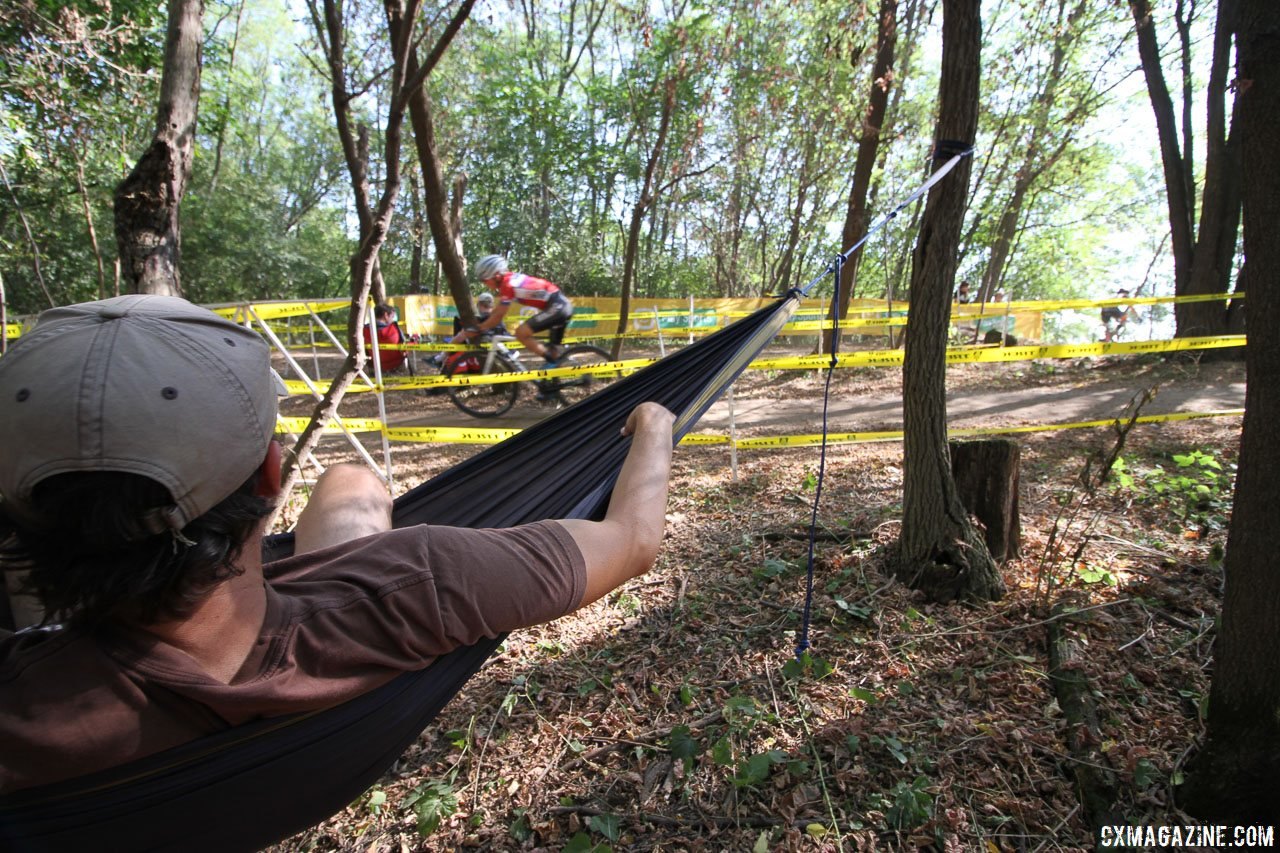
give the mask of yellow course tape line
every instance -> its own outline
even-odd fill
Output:
[[[339,418],[341,425],[351,432],[381,432],[384,428],[383,422],[375,418]],[[300,433],[306,428],[310,421],[310,417],[294,417],[278,416],[277,425],[280,430],[289,433]],[[341,434],[343,430],[339,426],[337,422],[331,420],[324,428],[324,434]]]
[[[588,365],[581,365],[524,371],[486,374],[467,373],[451,377],[437,374],[410,378],[384,377],[382,389],[386,391],[453,387],[531,381],[549,378],[588,375],[625,375],[654,363],[656,359],[642,358]],[[311,391],[302,380],[289,379],[284,382],[290,396],[310,395]],[[351,384],[346,393],[359,393],[379,390],[375,386],[362,384]],[[323,393],[323,388],[317,384],[317,389]]]
[[[947,349],[946,360],[948,364],[1009,362],[1051,358],[1055,359],[1150,353],[1160,353],[1240,346],[1246,345],[1246,335],[1230,335],[1148,341],[1003,347],[996,346],[956,347]],[[622,360],[584,367],[579,366],[537,370],[518,373],[468,374],[452,377],[434,375],[403,379],[384,378],[383,389],[388,391],[516,382],[587,373],[594,375],[628,374],[655,362],[652,358]],[[903,365],[904,350],[871,351],[840,352],[837,357],[837,367],[894,367]],[[754,370],[827,369],[831,359],[829,354],[758,359],[748,367]],[[298,380],[285,380],[290,396],[311,394],[306,384]],[[352,384],[347,393],[375,391],[373,386]]]
[[[259,318],[263,320],[270,320],[288,317],[309,315],[311,311],[324,312],[350,307],[350,299],[332,299],[326,300],[239,303],[227,305],[208,306],[211,311],[225,317],[234,318],[247,305],[251,305]]]
[[[397,441],[439,443],[494,444],[518,434],[521,429],[449,427],[391,427],[384,429],[388,438]],[[1024,434],[1074,429],[1111,427],[1127,419],[1106,419],[1058,424],[990,427],[958,427],[947,430],[950,438],[1008,434]],[[734,444],[739,450],[815,446],[823,442],[820,433],[789,436],[769,436],[740,439]],[[1170,423],[1221,417],[1241,417],[1244,412],[1243,408],[1202,412],[1184,412],[1141,416],[1136,419],[1137,424]],[[902,440],[905,433],[901,430],[829,433],[826,440],[830,444],[849,444]],[[687,434],[680,445],[697,446],[728,445],[732,443],[728,434]],[[350,432],[383,432],[383,426],[377,419],[356,418],[342,418],[341,423]],[[279,429],[286,432],[301,433],[310,419],[280,416],[278,420]],[[324,434],[341,434],[338,424],[331,423],[324,429]]]
[[[1072,429],[1108,427],[1128,419],[1109,419],[1046,425],[957,428],[948,428],[948,436],[953,438],[1002,434],[1048,432]],[[821,433],[806,435],[765,437],[741,439],[736,442],[738,449],[754,449],[774,447],[802,447],[819,445],[822,441]],[[1171,422],[1243,415],[1243,409],[1140,416],[1135,423],[1146,424]],[[830,433],[826,436],[828,444],[842,444],[900,440],[904,437],[904,431]],[[726,444],[728,437],[716,436]],[[708,441],[698,443],[720,443]]]
[[[1051,358],[1075,358],[1089,356],[1171,352],[1246,345],[1246,338],[1242,335],[1230,335],[1149,341],[1002,347],[997,346],[948,348],[946,358],[948,364],[1007,362]],[[837,367],[883,366],[900,366],[904,360],[904,350],[856,351],[837,354]],[[772,370],[785,369],[825,369],[832,359],[828,353],[757,360],[750,366],[754,369]]]
[[[386,430],[389,439],[399,441],[452,443],[494,444],[518,434],[519,429],[438,427],[393,427]]]

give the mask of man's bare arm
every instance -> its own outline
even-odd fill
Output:
[[[591,603],[628,580],[646,572],[656,559],[662,541],[673,445],[672,436],[673,414],[659,404],[643,403],[631,412],[622,434],[632,436],[632,445],[615,485],[605,518],[599,522],[568,519],[559,522],[571,535],[582,552],[586,563],[586,588],[582,605]]]

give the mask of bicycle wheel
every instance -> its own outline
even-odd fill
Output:
[[[518,396],[520,382],[503,382],[453,386],[449,388],[450,399],[463,412],[478,418],[498,417],[510,409]],[[504,355],[495,355],[487,372],[491,374],[523,372]],[[472,363],[470,359],[460,359],[445,367],[444,374],[450,377],[456,376],[464,377],[475,372],[466,368]],[[484,356],[478,356],[479,364],[483,366],[485,362]]]
[[[621,377],[621,371],[601,374],[566,375],[549,379],[544,383],[545,390],[558,398],[558,402],[564,405],[571,405],[587,397]],[[559,367],[588,367],[609,362],[613,360],[605,350],[591,345],[575,345],[565,349],[557,365]]]

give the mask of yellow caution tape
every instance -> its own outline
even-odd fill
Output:
[[[381,432],[384,428],[384,424],[376,418],[340,418],[325,424],[324,434],[340,434],[345,431],[350,432]],[[282,431],[290,433],[300,433],[305,430],[311,419],[307,417],[294,417],[278,416],[277,421],[278,428]]]
[[[1228,335],[1127,342],[1017,346],[969,346],[947,348],[946,359],[948,364],[1008,362],[1050,358],[1054,359],[1184,351],[1241,346],[1246,345],[1246,335]],[[383,390],[389,391],[529,381],[558,376],[582,375],[626,375],[653,363],[658,359],[640,358],[591,365],[534,370],[519,373],[463,374],[451,377],[433,375],[408,378],[384,377]],[[836,355],[838,368],[869,367],[898,367],[904,363],[904,350],[857,350]],[[811,355],[759,359],[751,363],[748,370],[823,370],[832,362],[829,353]],[[309,388],[301,380],[285,380],[290,396],[311,394]],[[375,391],[376,387],[361,383],[350,386],[347,393]]]
[[[21,336],[22,332],[22,325],[17,323],[6,323],[4,326],[4,337],[7,339],[15,339]]]
[[[952,438],[1002,434],[1047,432],[1071,429],[1111,427],[1125,419],[1110,419],[1044,425],[955,428],[948,429],[948,436]],[[738,449],[751,449],[816,446],[822,443],[822,434],[761,437],[740,439],[735,443]],[[902,440],[904,436],[903,430],[829,433],[826,440],[828,445]],[[1243,415],[1244,409],[1232,409],[1204,412],[1190,412],[1140,416],[1135,422],[1141,424],[1175,422],[1220,417],[1238,417]],[[708,444],[729,443],[728,436],[699,435],[686,437],[682,444]]]
[[[332,299],[326,300],[263,302],[241,303],[230,305],[208,306],[211,311],[225,317],[236,319],[248,316],[248,308],[252,308],[253,314],[264,321],[288,317],[309,315],[313,311],[320,313],[349,307],[351,303],[350,299]]]
[[[386,429],[387,435],[390,440],[422,442],[493,444],[502,441],[519,433],[521,429],[504,429],[490,428],[480,429],[449,427],[394,427]]]
[[[946,359],[948,364],[1022,361],[1046,358],[1067,358],[1148,353],[1162,353],[1202,349],[1242,346],[1246,345],[1246,335],[1228,335],[1130,342],[1040,345],[1003,347],[996,346],[960,347],[947,348]],[[837,367],[898,366],[904,362],[904,350],[856,351],[837,354]],[[790,369],[824,369],[831,363],[830,354],[810,355],[763,359],[753,362],[750,368],[767,370]]]
[[[356,418],[342,418],[340,423],[350,432],[384,432],[389,440],[428,443],[496,444],[519,433],[521,429],[449,427],[384,427],[378,419]],[[734,444],[740,450],[818,446],[824,441],[821,434],[742,438],[733,443],[727,434],[686,434],[679,444],[686,446],[713,446]],[[990,435],[1048,432],[1072,429],[1113,427],[1127,419],[1112,418],[1057,424],[985,427],[956,427],[948,430],[948,437],[957,438]],[[1138,424],[1169,423],[1221,417],[1241,417],[1244,413],[1243,408],[1202,412],[1185,412],[1140,416],[1134,421]],[[826,444],[833,445],[903,440],[904,434],[902,430],[827,433]],[[310,419],[283,416],[278,418],[279,430],[296,434],[304,430]],[[324,434],[337,434],[343,431],[336,423],[329,423],[324,430]]]

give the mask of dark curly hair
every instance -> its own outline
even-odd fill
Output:
[[[37,595],[46,610],[46,621],[62,621],[90,627],[108,620],[124,619],[144,624],[187,616],[214,586],[242,572],[234,565],[247,539],[272,509],[272,502],[256,495],[257,473],[225,500],[188,524],[178,537],[169,531],[158,534],[148,532],[140,521],[148,509],[172,504],[172,497],[160,483],[136,474],[112,472],[78,472],[52,476],[38,484],[24,510],[0,501],[0,569],[28,571],[23,591]]]

